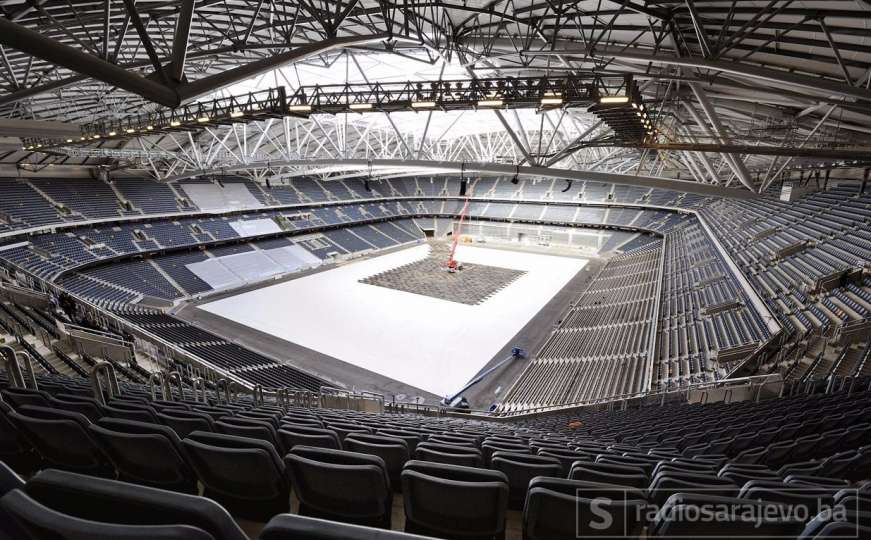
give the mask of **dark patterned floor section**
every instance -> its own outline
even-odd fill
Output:
[[[383,287],[469,305],[479,305],[526,273],[525,271],[475,264],[465,264],[462,270],[452,273],[447,271],[446,267],[450,246],[439,244],[431,244],[431,252],[427,258],[411,263],[359,280],[360,283]]]

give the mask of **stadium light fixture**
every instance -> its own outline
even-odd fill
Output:
[[[561,105],[563,102],[563,98],[556,96],[550,97],[545,97],[541,99],[541,105]]]
[[[412,102],[411,105],[412,108],[434,108],[437,106],[436,102],[432,101],[422,101],[418,102]]]
[[[110,131],[108,134],[109,137],[113,137],[117,135],[117,132],[115,131]]]
[[[368,103],[353,103],[348,106],[352,110],[370,110],[373,108],[372,104]]]
[[[208,122],[210,119],[210,117],[208,116],[201,116],[197,118],[197,122],[202,123]]]
[[[489,99],[485,100],[479,100],[477,103],[479,107],[499,107],[503,106],[503,100],[499,99]]]
[[[599,99],[600,104],[622,104],[629,103],[630,100],[628,96],[622,95],[614,95],[612,96],[603,96]]]
[[[234,110],[230,113],[230,117],[233,118],[239,118],[243,116],[244,116],[244,112],[239,110]]]
[[[137,131],[133,128],[132,127],[125,129],[125,133],[130,134],[136,133],[134,132]]]
[[[173,127],[177,127],[181,126],[181,122],[177,120],[173,120],[170,122],[170,126]]]
[[[290,105],[288,108],[289,111],[294,112],[310,112],[312,109],[311,105],[305,104],[301,104],[299,105]]]

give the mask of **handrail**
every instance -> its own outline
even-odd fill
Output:
[[[161,392],[161,400],[168,400],[168,389],[163,372],[161,371],[151,372],[148,382],[152,400],[156,400],[155,381],[156,381],[160,388]]]
[[[107,403],[103,391],[103,384],[101,379],[101,375],[105,376],[107,380],[107,389],[110,399],[121,395],[121,391],[118,382],[114,367],[111,363],[99,359],[90,370],[89,377],[95,397],[103,406]]]
[[[207,390],[205,380],[201,377],[192,377],[191,382],[192,383],[193,397],[195,402],[200,402],[199,395],[200,388],[202,392],[202,403],[208,403]]]
[[[275,391],[276,402],[281,409],[286,412],[289,407],[289,390],[286,386]]]
[[[265,404],[264,396],[264,392],[262,384],[257,383],[252,389],[252,397],[254,406],[261,406]]]
[[[216,391],[218,395],[218,399],[220,402],[221,397],[220,393],[222,388],[223,388],[226,403],[229,404],[231,403],[231,399],[230,382],[227,378],[222,377],[216,381]]]
[[[30,356],[24,352],[16,352],[12,347],[5,345],[0,345],[0,355],[2,355],[4,366],[11,379],[10,382],[12,387],[23,388],[28,388],[28,385],[22,373],[19,361],[19,357],[25,358],[25,367],[33,389],[38,391],[38,383],[33,368]]]
[[[184,401],[185,398],[183,382],[180,374],[176,371],[171,371],[164,378],[166,386],[168,390],[170,400],[175,401],[172,384],[175,383],[179,391],[179,401]]]

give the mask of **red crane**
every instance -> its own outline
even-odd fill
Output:
[[[467,196],[465,200],[464,205],[460,213],[460,220],[454,236],[447,264],[447,269],[450,271],[456,271],[458,268],[458,264],[454,257],[462,228],[469,205],[469,197]]]

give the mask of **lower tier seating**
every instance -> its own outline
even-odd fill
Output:
[[[828,538],[850,526],[866,539],[871,499],[871,391],[802,395],[767,400],[703,405],[682,403],[613,412],[583,409],[500,423],[472,418],[370,413],[267,403],[255,406],[249,397],[228,403],[211,394],[208,401],[152,401],[145,387],[125,384],[122,395],[95,400],[85,380],[54,376],[38,376],[39,390],[10,387],[0,371],[0,532],[12,538],[320,539],[329,538],[379,539],[425,537],[468,539],[563,539],[604,535],[615,538],[733,537]],[[717,510],[717,519],[696,519],[691,516]]]

